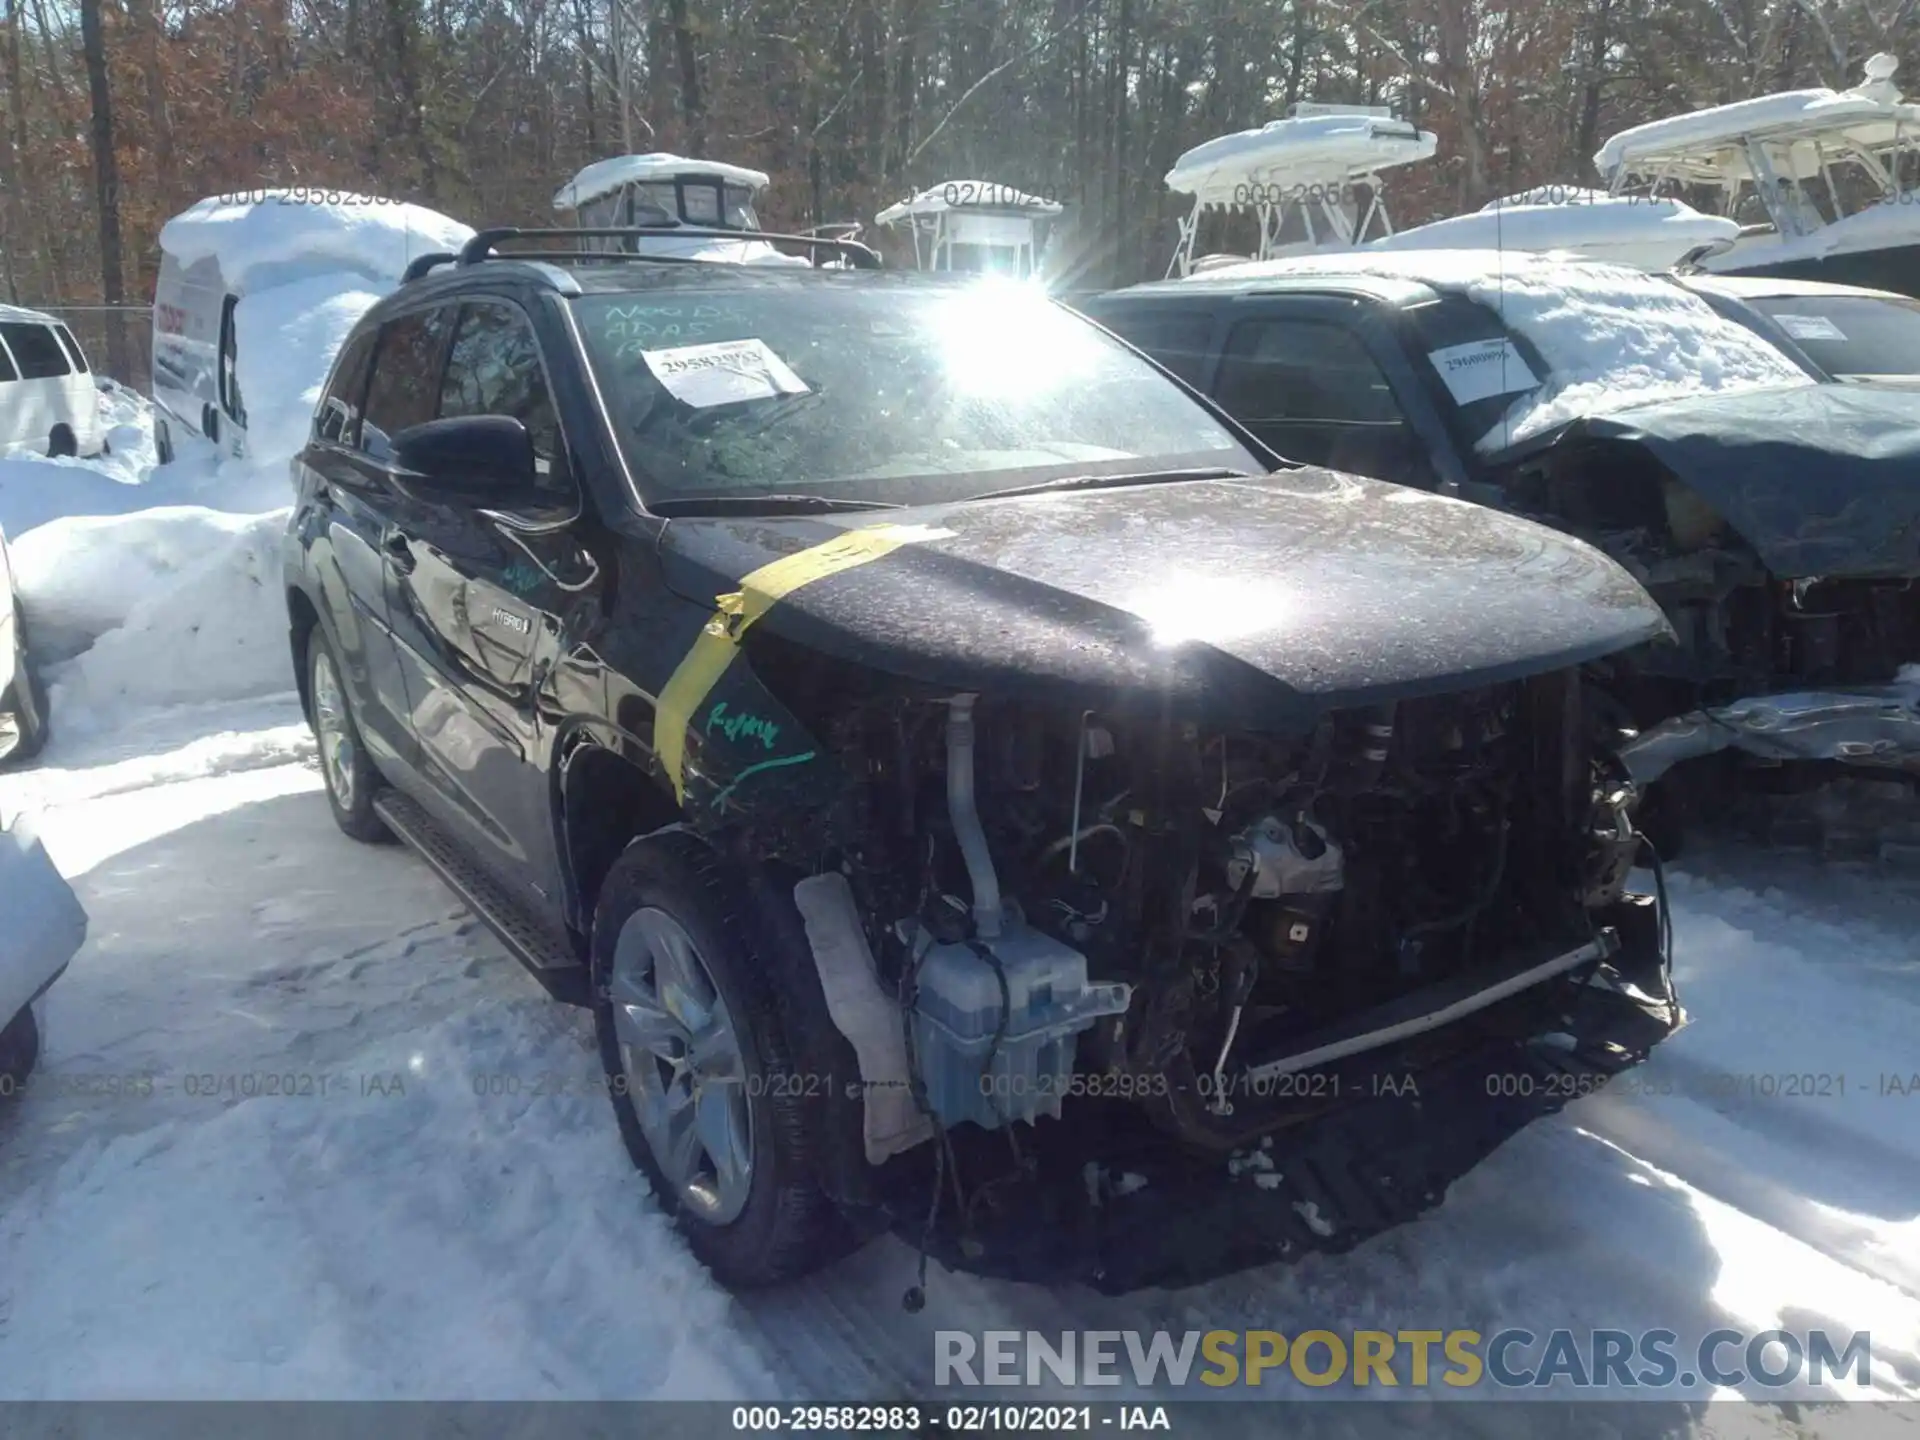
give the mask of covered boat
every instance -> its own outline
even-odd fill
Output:
[[[1184,153],[1164,179],[1171,191],[1192,197],[1167,274],[1185,276],[1216,257],[1194,257],[1201,221],[1209,211],[1248,212],[1258,220],[1259,234],[1254,255],[1233,258],[1267,259],[1306,250],[1349,247],[1375,235],[1392,234],[1380,171],[1432,158],[1437,137],[1395,117],[1388,107],[1299,103],[1292,107],[1287,118],[1210,140]]]
[[[1011,186],[982,180],[950,180],[928,188],[882,210],[875,218],[878,226],[906,229],[913,241],[916,267],[922,270],[991,273],[1027,279],[1037,274],[1051,222],[1061,215],[1064,207],[1055,200],[1023,192]]]

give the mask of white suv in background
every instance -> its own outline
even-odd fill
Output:
[[[10,306],[0,306],[0,452],[24,446],[52,456],[95,455],[105,449],[105,435],[99,411],[98,393],[84,353],[68,327],[50,315]]]

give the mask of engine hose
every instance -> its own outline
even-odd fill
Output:
[[[999,1015],[982,1063],[979,1076],[981,1089],[1003,1125],[1011,1123],[999,1102],[1001,1098],[991,1083],[991,1068],[1010,1025],[1011,999],[1009,984],[1003,963],[990,949],[978,940],[968,940],[968,946],[994,969],[1000,994]]]

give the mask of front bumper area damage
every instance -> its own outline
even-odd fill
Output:
[[[1774,762],[1814,761],[1920,774],[1920,686],[1890,685],[1875,688],[1800,692],[1745,697],[1730,704],[1693,711],[1655,724],[1618,748],[1618,756],[1633,782],[1644,789],[1680,763],[1732,748]]]
[[[1606,1087],[1685,1023],[1670,988],[1658,998],[1618,981],[1609,964],[1584,981],[1561,977],[1481,1011],[1475,1022],[1317,1067],[1300,1091],[1341,1097],[1339,1103],[1207,1166],[1165,1139],[1116,1147],[1113,1134],[1082,1115],[1071,1144],[1037,1148],[1041,1161],[1027,1178],[987,1192],[967,1225],[924,1232],[924,1211],[903,1211],[894,1220],[898,1235],[950,1268],[1032,1283],[1078,1283],[1108,1295],[1203,1284],[1257,1265],[1295,1262],[1310,1253],[1339,1254],[1439,1207],[1450,1187],[1528,1125]]]

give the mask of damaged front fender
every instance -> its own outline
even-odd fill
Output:
[[[1802,692],[1755,696],[1673,717],[1644,731],[1618,748],[1618,757],[1635,784],[1644,787],[1684,761],[1731,748],[1771,761],[1827,761],[1920,774],[1920,690],[1902,685],[1868,689]]]

